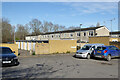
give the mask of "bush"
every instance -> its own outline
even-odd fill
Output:
[[[70,53],[70,51],[65,52],[68,53]]]
[[[77,50],[81,49],[81,47],[79,46],[77,46]]]
[[[35,55],[35,52],[33,52],[32,55]]]

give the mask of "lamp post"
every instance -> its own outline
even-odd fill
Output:
[[[80,24],[80,48],[81,46],[81,28],[82,24]]]
[[[111,36],[112,38],[112,21],[116,19],[115,18],[110,20],[109,20],[111,23]]]

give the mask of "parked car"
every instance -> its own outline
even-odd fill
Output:
[[[98,57],[106,59],[108,61],[112,60],[110,59],[114,57],[119,57],[120,55],[120,51],[117,47],[113,46],[98,46],[96,50],[94,52],[95,57]]]
[[[15,53],[15,51],[13,51],[8,47],[0,47],[0,60],[3,66],[6,65],[18,65],[19,64],[17,56],[13,53]]]
[[[90,59],[90,58],[93,54],[95,49],[99,46],[105,45],[103,44],[87,44],[85,45],[80,49],[76,52],[75,57],[80,57]]]

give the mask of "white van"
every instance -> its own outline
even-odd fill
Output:
[[[85,45],[80,49],[76,52],[75,57],[80,57],[90,59],[91,55],[92,54],[93,54],[95,49],[99,46],[103,46],[105,44],[87,44]]]

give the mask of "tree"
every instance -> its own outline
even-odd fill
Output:
[[[59,30],[59,25],[57,24],[55,24],[53,28],[53,32],[54,30],[55,32]]]
[[[14,37],[13,36],[13,30],[11,24],[10,24],[8,19],[4,18],[2,20],[2,41],[3,43],[8,42],[13,42]]]
[[[100,25],[99,21],[98,23],[97,21],[96,27],[99,27]]]
[[[30,29],[32,29],[32,33],[33,35],[37,35],[40,34],[40,30],[42,25],[41,21],[40,21],[37,19],[31,19],[33,20],[29,22]]]
[[[15,34],[16,38],[16,40],[25,40],[25,36],[29,34],[29,29],[27,25],[24,26],[20,24],[17,24],[17,29]]]

